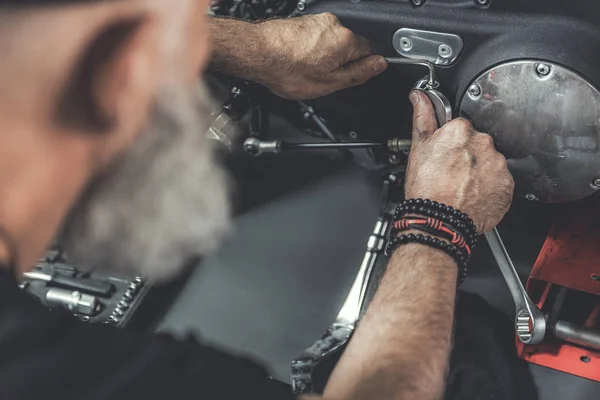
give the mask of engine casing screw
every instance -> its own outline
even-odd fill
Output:
[[[478,5],[483,6],[487,6],[490,2],[490,0],[475,0],[475,3]]]
[[[418,7],[422,6],[425,2],[425,0],[409,0],[409,1],[413,6]]]
[[[481,96],[481,87],[476,83],[472,85],[471,85],[468,90],[468,94],[471,95],[469,96],[475,99]]]
[[[305,1],[304,0],[300,0],[297,5],[297,10],[301,12],[302,12],[306,11],[307,5]]]
[[[600,190],[600,177],[595,179],[591,182],[591,187],[595,190]]]
[[[536,65],[536,71],[538,74],[539,75],[543,77],[548,76],[550,73],[551,69],[549,65],[542,63],[540,63]]]

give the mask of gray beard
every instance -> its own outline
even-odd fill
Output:
[[[211,110],[211,104],[205,91],[201,90],[198,96],[191,96],[188,89],[180,89],[160,95],[148,129],[129,152],[106,174],[93,182],[72,211],[64,227],[61,243],[71,261],[88,269],[107,268],[141,275],[155,281],[171,277],[181,270],[189,260],[208,253],[216,248],[228,230],[230,219],[227,177],[222,167],[216,162],[211,141],[205,140],[206,122]]]

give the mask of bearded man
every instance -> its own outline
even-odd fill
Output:
[[[157,281],[173,275],[185,259],[212,251],[229,226],[228,179],[203,136],[211,107],[207,93],[197,90],[198,75],[208,67],[262,83],[278,95],[293,99],[317,97],[364,81],[386,69],[385,59],[372,53],[366,41],[354,35],[329,14],[288,21],[269,21],[254,25],[235,21],[207,19],[207,0],[123,0],[40,7],[35,1],[21,1],[0,9],[0,128],[0,399],[142,399],[158,398],[181,399],[293,399],[290,389],[273,383],[263,367],[190,340],[181,342],[167,335],[144,335],[104,326],[92,326],[63,315],[52,313],[18,289],[18,282],[60,232],[70,257],[80,266],[136,271]],[[377,294],[326,388],[323,399],[438,398],[442,393],[450,348],[458,263],[445,252],[421,243],[406,243],[395,251]],[[495,227],[510,206],[513,184],[504,158],[495,151],[490,137],[476,132],[468,122],[458,119],[437,130],[432,104],[422,92],[410,94],[415,109],[413,141],[406,190],[407,198],[426,198],[444,203],[469,215],[480,233]],[[209,35],[215,51],[210,55]]]

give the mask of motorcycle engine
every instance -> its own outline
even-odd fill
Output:
[[[453,103],[455,115],[470,119],[477,130],[491,134],[499,150],[507,157],[509,166],[515,178],[517,194],[531,200],[556,203],[582,199],[600,190],[600,78],[600,2],[593,0],[574,2],[567,0],[399,0],[393,1],[355,0],[299,0],[295,14],[330,12],[338,16],[344,25],[371,41],[375,51],[386,56],[425,59],[435,64],[442,91]],[[391,66],[387,72],[366,85],[317,100],[314,104],[333,125],[336,132],[353,131],[366,140],[379,140],[399,136],[399,130],[409,135],[411,110],[407,97],[413,83],[422,77],[422,69]]]

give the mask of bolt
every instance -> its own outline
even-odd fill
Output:
[[[490,2],[490,0],[475,0],[475,3],[481,6],[485,6],[489,4]]]
[[[412,5],[416,7],[420,7],[421,6],[425,3],[425,0],[409,0]]]
[[[442,58],[450,58],[452,55],[452,51],[451,47],[446,44],[441,44],[438,48],[438,55]]]
[[[241,94],[241,90],[237,87],[235,86],[231,88],[231,94],[235,96],[236,96]]]
[[[549,75],[551,70],[550,66],[546,64],[542,63],[540,63],[536,65],[536,71],[538,74],[539,75],[544,77]]]
[[[591,187],[595,190],[600,190],[600,178],[595,178],[591,183]]]
[[[246,153],[252,156],[254,156],[258,155],[259,152],[257,147],[253,145],[247,145],[245,146],[244,147],[244,151],[245,149]]]
[[[411,50],[413,46],[412,40],[406,37],[402,37],[400,40],[400,46],[402,50],[407,51]]]
[[[468,90],[468,94],[473,98],[478,98],[481,94],[481,87],[476,83],[474,83],[474,84],[470,86]]]
[[[389,162],[392,164],[396,164],[400,162],[400,161],[399,157],[395,154],[390,154],[389,157]]]
[[[349,133],[349,137],[353,139],[355,139],[359,136],[358,135],[355,131],[350,131]]]
[[[306,2],[302,0],[298,2],[297,6],[297,10],[301,12],[307,11],[306,10]]]
[[[529,193],[525,195],[525,199],[529,201],[537,201],[538,199],[536,195]]]
[[[591,274],[590,278],[595,281],[600,281],[600,276],[597,274]]]

